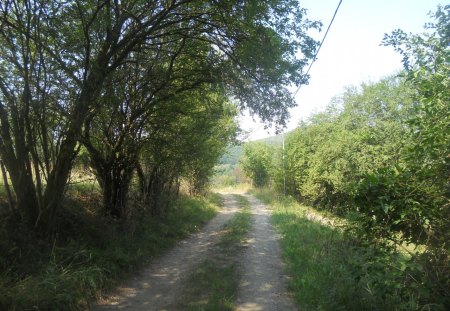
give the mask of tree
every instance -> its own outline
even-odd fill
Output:
[[[420,35],[408,35],[401,30],[396,30],[390,35],[385,35],[384,44],[393,46],[395,50],[403,56],[403,64],[406,71],[406,79],[417,92],[415,98],[418,103],[415,108],[415,116],[410,121],[415,137],[416,143],[412,151],[414,159],[422,162],[422,166],[427,166],[425,169],[446,179],[448,176],[450,160],[449,156],[450,144],[450,92],[449,88],[450,80],[450,67],[448,62],[450,39],[450,5],[439,7],[436,13],[432,17],[436,18],[436,23],[428,23],[425,28],[431,32]]]
[[[241,106],[246,106],[266,120],[283,124],[287,116],[287,109],[294,104],[287,90],[286,85],[305,83],[306,78],[301,70],[313,54],[315,43],[305,32],[307,28],[320,26],[304,19],[305,12],[296,1],[216,1],[186,0],[164,1],[96,1],[92,0],[67,2],[63,1],[21,1],[10,0],[0,3],[0,123],[0,155],[11,178],[18,208],[29,224],[45,231],[51,231],[65,188],[86,122],[101,111],[106,86],[125,65],[141,61],[134,56],[141,51],[154,51],[149,62],[156,65],[163,52],[174,56],[180,43],[187,37],[193,43],[180,49],[180,53],[205,42],[211,66],[211,76],[219,76],[228,96],[233,96]]]
[[[385,167],[393,167],[399,164],[403,148],[409,138],[405,122],[409,118],[412,105],[412,101],[410,97],[412,92],[402,79],[394,77],[389,77],[374,83],[364,83],[357,87],[350,87],[342,95],[335,98],[333,103],[324,112],[314,115],[308,122],[304,122],[286,139],[286,165],[288,169],[287,177],[290,193],[301,199],[309,202],[315,205],[342,213],[354,209],[353,192],[355,185],[366,175]]]
[[[244,150],[242,158],[240,163],[244,172],[252,181],[254,186],[261,187],[269,185],[273,169],[272,162],[274,152],[273,148],[266,144],[262,142],[253,142],[244,145]]]
[[[395,31],[390,35],[385,37],[384,43],[393,46],[403,57],[406,80],[415,91],[414,98],[417,103],[414,107],[414,113],[408,122],[413,140],[410,146],[406,149],[403,169],[393,177],[396,184],[403,184],[403,190],[396,189],[401,193],[398,203],[402,218],[400,223],[411,228],[407,237],[418,243],[426,241],[430,246],[445,247],[448,236],[448,220],[450,192],[448,186],[450,167],[450,93],[449,89],[450,81],[450,67],[448,63],[450,24],[450,6],[440,7],[433,16],[437,22],[427,24],[426,29],[432,31],[421,35],[408,35],[400,30]]]
[[[192,40],[185,37],[179,42],[174,42],[169,50],[166,45],[164,51],[157,49],[151,51],[145,50],[139,53],[134,53],[134,59],[140,59],[131,65],[125,64],[112,82],[108,80],[102,99],[102,109],[85,122],[83,141],[91,155],[91,162],[102,189],[104,197],[104,207],[108,214],[121,218],[126,210],[127,195],[134,170],[138,167],[139,155],[143,147],[159,128],[172,124],[180,126],[180,122],[174,124],[172,120],[178,120],[180,115],[190,115],[194,113],[190,107],[199,102],[198,91],[202,92],[205,101],[208,101],[209,94],[206,90],[205,85],[213,92],[220,92],[218,87],[213,88],[218,80],[209,75],[216,69],[209,64],[215,57],[209,57],[207,45],[193,44]],[[200,135],[193,134],[191,139],[184,135],[176,138],[182,137],[190,141],[191,146],[195,146],[198,140],[210,139],[207,126]],[[198,158],[202,158],[201,152],[210,153],[206,148],[202,148],[196,153]],[[222,110],[222,105],[214,102],[218,107]],[[215,149],[212,143],[209,150]],[[208,107],[213,102],[209,100]],[[205,119],[211,118],[206,114]]]
[[[450,236],[450,193],[449,189],[450,155],[450,68],[448,63],[450,26],[450,6],[440,7],[433,16],[437,22],[427,24],[426,28],[430,32],[419,35],[408,35],[399,29],[384,38],[384,44],[393,46],[403,57],[406,81],[415,92],[412,97],[415,101],[411,116],[407,122],[411,139],[403,150],[401,165],[393,169],[381,170],[368,176],[360,185],[356,199],[359,206],[367,206],[369,201],[371,205],[369,216],[365,220],[367,235],[377,238],[381,236],[397,243],[412,243],[426,245],[425,251],[412,259],[415,265],[411,265],[412,284],[420,289],[424,302],[428,301],[441,306],[449,306],[449,282],[447,276],[449,272],[449,260],[448,243]]]

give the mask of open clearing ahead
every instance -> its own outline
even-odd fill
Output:
[[[180,242],[171,250],[161,257],[155,260],[137,276],[127,281],[106,299],[93,309],[98,310],[170,310],[177,309],[178,299],[182,294],[184,286],[190,286],[184,281],[214,250],[224,231],[226,223],[231,220],[240,207],[232,194],[223,194],[224,206],[215,218],[198,233]],[[284,273],[284,267],[281,257],[277,234],[270,223],[270,212],[265,205],[250,195],[245,195],[251,206],[252,221],[249,234],[245,242],[245,247],[239,255],[239,285],[236,298],[235,309],[240,311],[285,310],[297,310],[287,292],[287,278]]]

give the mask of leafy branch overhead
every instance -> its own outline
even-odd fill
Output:
[[[14,194],[11,203],[26,222],[42,231],[52,231],[74,161],[80,151],[87,156],[104,193],[104,206],[117,216],[124,215],[128,187],[135,172],[141,177],[141,190],[152,194],[151,187],[173,188],[182,172],[165,163],[160,152],[173,143],[167,138],[184,122],[199,122],[197,117],[186,117],[204,109],[211,123],[205,124],[204,134],[193,136],[200,142],[218,140],[216,123],[227,124],[234,118],[235,110],[227,108],[230,102],[240,108],[246,107],[266,121],[283,125],[288,117],[288,110],[294,103],[287,89],[290,84],[299,85],[308,81],[302,70],[313,54],[316,44],[305,32],[310,28],[319,28],[320,24],[308,20],[298,1],[277,0],[267,1],[206,1],[202,0],[140,1],[81,0],[69,1],[23,1],[7,0],[0,3],[0,156],[10,177]],[[234,136],[229,125],[220,142],[224,146]],[[222,147],[218,143],[211,153],[215,158]],[[174,158],[169,157],[166,163],[172,163]],[[188,135],[178,139],[189,140]],[[154,145],[157,140],[164,146]]]

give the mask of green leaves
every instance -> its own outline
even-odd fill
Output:
[[[377,245],[387,252],[397,252],[409,243],[420,248],[421,252],[409,253],[410,260],[398,268],[403,279],[402,288],[396,279],[392,284],[383,277],[368,273],[376,281],[366,283],[367,291],[372,292],[392,286],[402,291],[403,286],[417,295],[417,306],[443,308],[449,304],[449,287],[450,195],[449,185],[450,171],[450,6],[439,7],[434,17],[436,22],[428,24],[426,33],[419,35],[406,34],[400,29],[385,37],[384,44],[393,46],[403,57],[404,71],[397,77],[393,77],[347,89],[326,111],[315,115],[289,135],[286,146],[286,176],[288,183],[288,192],[299,199],[339,214],[353,214],[356,238],[364,243]],[[249,153],[248,158],[253,159],[253,163],[263,163],[261,150],[255,154]],[[270,172],[277,172],[272,163],[272,169],[265,169],[278,185],[282,176]],[[266,167],[261,164],[255,170]],[[390,295],[386,290],[382,297]]]
[[[244,147],[244,153],[240,163],[243,169],[247,176],[251,179],[253,183],[256,187],[260,187],[267,186],[270,182],[273,171],[273,157],[274,149],[268,145],[264,143],[253,142],[255,143],[247,143]]]
[[[409,96],[412,92],[401,79],[390,77],[375,83],[363,84],[358,88],[350,88],[344,93],[324,112],[313,116],[308,123],[304,123],[287,138],[287,161],[289,179],[293,181],[298,193],[302,198],[319,205],[338,211],[352,208],[352,198],[355,184],[367,174],[374,173],[377,169],[397,165],[401,157],[404,142],[408,140],[408,132],[404,122],[409,117],[412,101]]]
[[[417,266],[409,265],[413,273],[421,272],[418,277],[421,284],[414,284],[420,292],[421,299],[428,301],[448,301],[448,283],[440,275],[449,275],[449,265],[448,240],[450,236],[449,205],[450,194],[448,186],[450,166],[450,68],[448,63],[449,53],[450,6],[440,7],[433,16],[437,22],[426,25],[430,32],[419,35],[408,35],[399,30],[385,37],[384,43],[392,46],[403,55],[403,63],[406,71],[404,75],[408,86],[415,91],[411,96],[415,102],[411,110],[411,115],[403,125],[408,127],[410,138],[403,148],[401,166],[396,170],[387,169],[377,171],[374,176],[365,176],[355,190],[355,201],[360,209],[370,217],[364,218],[365,235],[372,239],[384,236],[399,244],[410,243],[426,245],[424,253],[413,261]]]
[[[107,180],[113,166],[116,170],[115,176],[126,170],[127,179],[121,188],[125,189],[130,181],[143,139],[166,127],[178,130],[170,118],[189,124],[189,119],[179,116],[199,112],[190,110],[189,100],[200,101],[196,92],[213,93],[241,108],[247,108],[267,122],[284,125],[288,116],[288,109],[295,104],[287,87],[304,83],[307,79],[302,70],[311,58],[317,43],[306,33],[307,29],[319,25],[305,20],[305,14],[298,1],[286,0],[205,1],[201,0],[171,1],[62,1],[22,1],[13,0],[0,3],[0,101],[6,108],[1,112],[0,155],[11,177],[20,210],[24,210],[30,225],[42,220],[42,228],[53,222],[69,178],[73,159],[79,144],[83,143],[90,153],[97,176],[104,175]],[[215,120],[222,124],[223,142],[227,142],[232,126],[224,126],[220,117]],[[199,139],[199,150],[203,150],[210,133],[195,136]],[[205,123],[205,127],[214,132],[210,144],[220,136],[213,125]],[[223,101],[206,99],[219,110]],[[221,112],[211,108],[207,117]],[[213,157],[196,156],[209,163]],[[220,148],[211,148],[212,153],[216,154]],[[200,127],[201,123],[198,119],[192,122]]]

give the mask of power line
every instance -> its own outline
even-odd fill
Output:
[[[336,16],[341,4],[343,0],[340,0],[335,11],[333,16],[321,42],[318,49],[315,54],[311,63],[305,75],[308,75],[310,70],[312,66],[316,60],[318,54],[324,42]],[[293,97],[295,97],[297,94],[302,84],[300,84],[295,92]]]

